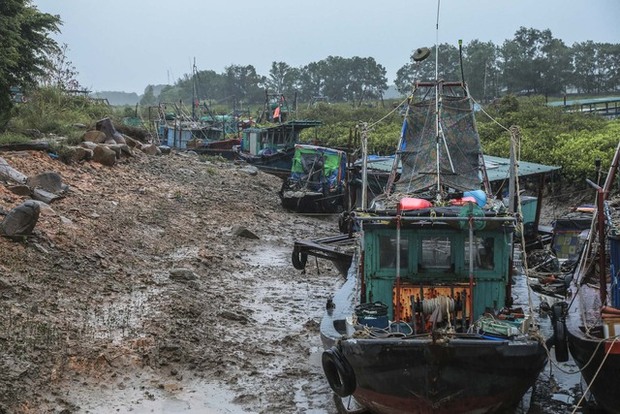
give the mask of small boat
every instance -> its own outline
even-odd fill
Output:
[[[437,81],[417,82],[408,105],[406,118],[394,165],[402,165],[399,178],[394,171],[383,195],[375,197],[370,207],[365,207],[366,196],[362,196],[362,207],[352,212],[352,236],[356,243],[347,277],[342,286],[327,303],[320,329],[323,344],[322,365],[327,381],[339,400],[339,409],[344,412],[403,413],[485,413],[504,412],[516,406],[535,381],[547,362],[545,344],[529,310],[512,306],[513,238],[517,224],[516,213],[492,196],[484,176],[484,160],[473,114],[473,105],[464,82]]]
[[[292,162],[295,152],[295,145],[300,143],[300,132],[305,129],[321,126],[321,122],[316,120],[292,120],[263,127],[256,126],[244,129],[242,133],[241,145],[234,147],[236,158],[256,167],[261,171],[275,175],[285,180],[291,173]]]
[[[345,207],[346,185],[346,167],[347,157],[345,152],[340,150],[312,145],[296,144],[290,175],[283,183],[279,194],[283,207],[296,212],[307,213],[340,213]]]
[[[219,155],[229,159],[233,159],[233,147],[238,146],[240,142],[237,122],[229,115],[217,115],[211,114],[200,117],[196,114],[194,107],[191,114],[178,104],[160,103],[157,108],[159,117],[155,125],[160,143],[181,150],[192,150],[200,154]]]
[[[596,204],[592,209],[592,218],[589,230],[570,285],[571,299],[553,306],[556,359],[561,362],[568,359],[568,352],[558,352],[558,347],[563,350],[567,348],[580,370],[585,386],[583,397],[577,404],[578,409],[591,402],[586,399],[592,397],[596,406],[608,413],[620,413],[620,376],[620,304],[620,234],[618,230],[618,210],[607,201],[615,178],[620,157],[620,144],[619,142],[606,181],[602,187],[587,180],[596,190]]]

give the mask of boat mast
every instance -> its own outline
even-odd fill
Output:
[[[363,123],[362,126],[361,147],[362,151],[362,198],[361,205],[362,211],[366,211],[367,207],[367,145],[367,123]]]
[[[439,157],[440,149],[440,135],[439,112],[439,98],[438,61],[439,30],[440,0],[438,0],[437,5],[436,32],[436,41],[435,46],[436,50],[435,57],[435,122],[436,144],[436,161],[437,183],[437,201],[441,201],[441,191],[440,168],[440,161]]]
[[[194,57],[194,60],[192,70],[192,81],[193,85],[192,94],[192,121],[196,121],[196,100],[197,96],[196,79],[197,70],[196,65],[196,61]]]

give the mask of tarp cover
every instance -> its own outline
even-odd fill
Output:
[[[344,176],[346,158],[343,151],[318,146],[297,144],[295,147],[295,152],[292,164],[290,180],[299,181],[300,187],[319,192],[330,189],[332,190],[340,186]],[[324,183],[327,183],[327,188],[323,188]]]
[[[442,187],[463,191],[479,189],[481,185],[480,166],[481,148],[470,99],[464,96],[442,96],[439,107],[439,134],[436,133],[435,101],[434,96],[424,101],[412,103],[407,118],[401,155],[402,167],[402,174],[396,185],[396,192],[413,193],[426,190],[437,186],[437,148],[439,148],[439,177]]]

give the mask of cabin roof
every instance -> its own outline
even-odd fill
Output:
[[[486,155],[484,157],[488,177],[490,182],[504,180],[509,178],[510,170],[510,159]],[[540,174],[546,174],[561,169],[559,166],[551,166],[535,163],[523,161],[519,161],[518,166],[518,173],[519,177]]]
[[[488,177],[491,182],[504,180],[509,178],[509,172],[510,160],[506,158],[484,155],[486,169]],[[518,167],[519,177],[534,175],[539,174],[544,174],[561,169],[559,166],[551,166],[530,162],[520,161]],[[368,168],[388,172],[391,170],[394,159],[393,157],[384,157],[370,156],[369,161]]]
[[[283,129],[296,131],[311,127],[316,127],[322,125],[322,122],[318,120],[291,120],[283,123],[262,127],[259,126],[247,129],[247,131],[275,131]]]

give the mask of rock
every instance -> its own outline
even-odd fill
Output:
[[[24,184],[27,180],[27,176],[15,169],[10,166],[7,161],[0,157],[0,176],[1,178],[14,181],[20,184]]]
[[[46,172],[35,175],[28,177],[25,184],[32,188],[38,188],[53,193],[61,193],[67,190],[68,186],[62,182],[62,177],[58,173],[54,172]]]
[[[7,189],[13,193],[20,196],[30,196],[31,192],[31,188],[26,185],[11,185],[13,186],[8,186]]]
[[[38,203],[32,200],[29,200],[11,210],[0,224],[0,234],[8,237],[14,240],[18,240],[31,234],[38,221],[40,213],[40,207]]]
[[[149,155],[161,155],[161,150],[154,144],[146,144],[148,145],[144,145],[141,150],[146,154]]]
[[[87,141],[85,141],[81,143],[80,142],[80,146],[86,149],[88,149],[92,151],[97,147],[97,144],[93,142]]]
[[[254,176],[258,175],[259,170],[258,169],[257,167],[253,166],[248,166],[243,168],[242,167],[241,171],[248,174],[249,175]]]
[[[93,130],[89,131],[87,131],[83,136],[82,138],[84,142],[88,142],[97,143],[95,144],[103,143],[106,141],[107,137],[105,133],[101,131]]]
[[[38,205],[40,209],[40,215],[43,216],[56,216],[57,214],[50,205],[42,201],[36,200],[31,200]]]
[[[100,120],[96,124],[96,130],[103,132],[106,136],[105,144],[126,144],[126,140],[122,134],[116,130],[110,118],[105,118]]]
[[[161,154],[168,155],[171,153],[171,147],[170,147],[166,145],[161,145],[157,148],[159,148],[161,152]]]
[[[260,239],[258,236],[246,228],[241,226],[234,226],[231,230],[231,234],[235,236],[242,237],[250,239]]]
[[[44,190],[39,188],[34,188],[32,197],[36,200],[42,201],[43,202],[49,204],[54,201],[64,197],[65,196],[61,195]]]
[[[138,148],[143,144],[137,140],[130,137],[126,135],[123,135],[127,145],[132,148]]]
[[[177,268],[175,269],[171,269],[170,272],[170,279],[180,281],[188,281],[195,280],[197,279],[197,275],[190,269],[182,268]]]
[[[119,159],[121,158],[121,152],[122,154],[121,146],[115,143],[110,143],[106,142],[107,147],[112,150],[116,153],[116,158]]]
[[[86,161],[92,159],[93,153],[93,149],[89,149],[82,146],[74,146],[72,147],[67,147],[68,157],[71,162],[77,162]]]
[[[106,146],[102,145],[98,145],[93,152],[93,161],[97,162],[103,165],[109,166],[113,166],[116,162],[116,152]]]

